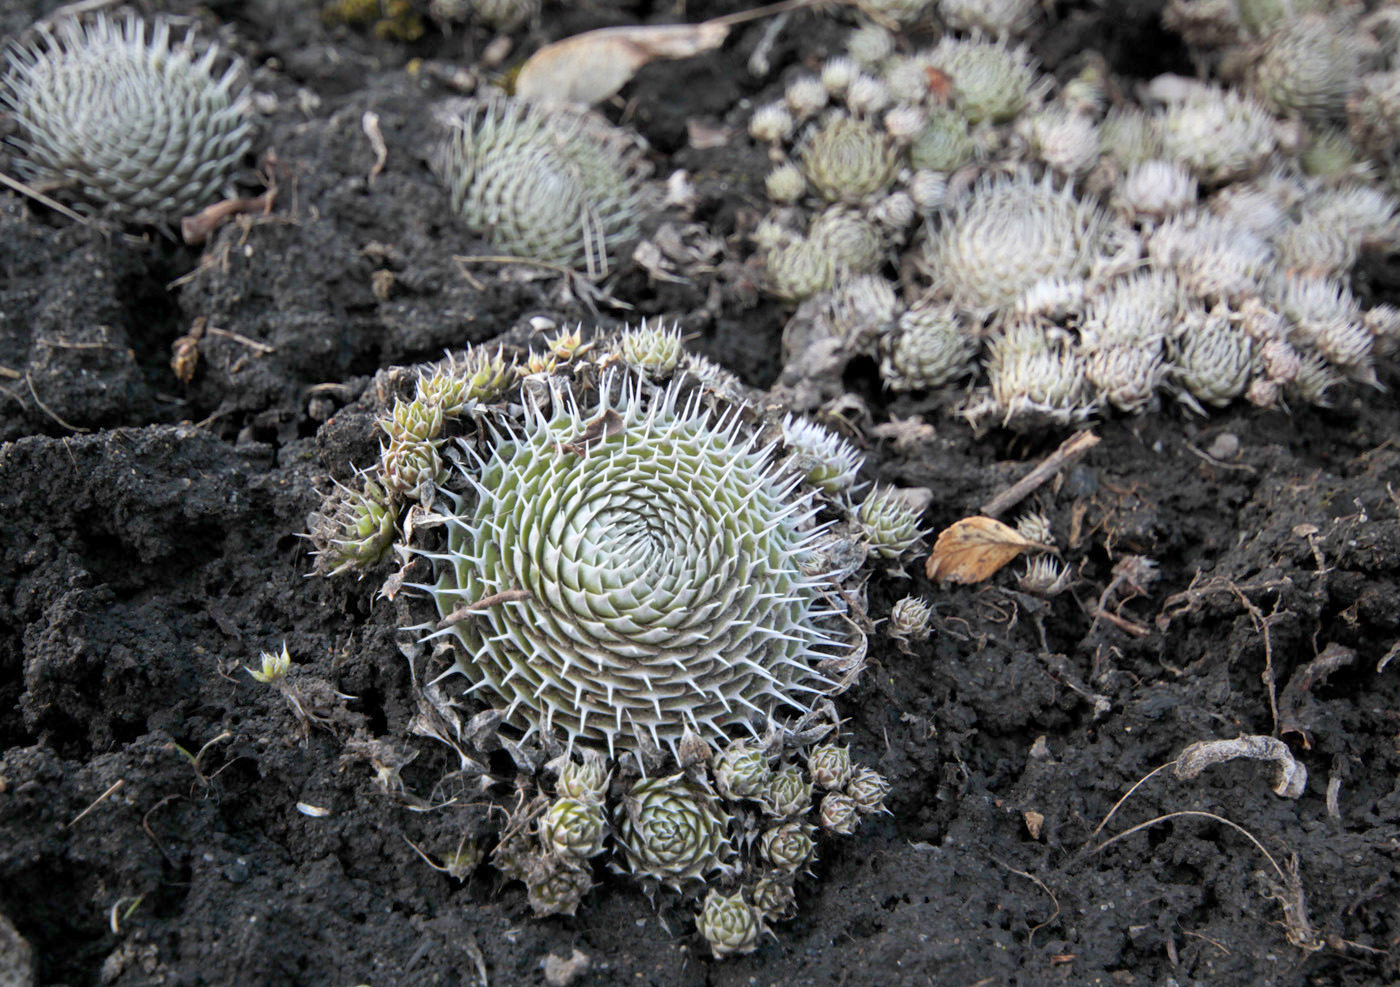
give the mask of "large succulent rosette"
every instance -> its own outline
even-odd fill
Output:
[[[524,422],[499,428],[465,472],[466,493],[442,492],[455,506],[444,516],[448,549],[434,555],[439,569],[433,596],[461,646],[456,668],[522,732],[630,750],[646,745],[674,750],[686,730],[718,745],[736,728],[754,732],[783,707],[800,716],[817,697],[838,688],[816,669],[844,643],[832,630],[823,574],[804,574],[801,564],[822,533],[810,523],[816,507],[795,472],[782,466],[736,413],[716,414],[703,405],[700,390],[657,389],[631,376],[603,380],[596,405],[586,406],[559,381],[524,394]]]
[[[118,21],[101,14],[87,22],[73,17],[46,31],[36,46],[11,48],[9,71],[0,86],[0,101],[13,111],[24,156],[20,169],[31,181],[73,186],[92,204],[122,216],[179,218],[218,198],[251,143],[250,94],[236,63],[216,75],[217,48],[196,51],[188,38],[172,42],[170,22],[160,19],[150,26],[133,15]]]

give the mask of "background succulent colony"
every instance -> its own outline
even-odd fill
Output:
[[[865,622],[857,588],[867,541],[876,553],[894,558],[918,539],[917,513],[882,492],[878,519],[850,504],[860,459],[848,445],[812,423],[774,420],[735,395],[740,386],[714,365],[684,353],[677,329],[645,324],[590,346],[563,332],[521,362],[481,347],[425,370],[379,422],[385,441],[379,467],[332,495],[313,525],[322,571],[366,570],[396,548],[406,561],[406,585],[432,597],[438,616],[419,629],[491,709],[464,731],[447,680],[424,687],[432,733],[458,749],[471,736],[486,750],[505,746],[521,770],[518,805],[491,859],[507,876],[523,880],[538,914],[573,913],[594,882],[590,859],[606,853],[615,868],[688,894],[706,890],[698,925],[717,955],[750,951],[767,924],[793,913],[793,882],[816,855],[818,833],[850,834],[864,815],[881,809],[887,785],[839,744],[830,697],[848,686],[863,666]]]
[[[1386,304],[1365,309],[1347,283],[1359,250],[1395,242],[1397,202],[1388,188],[1394,177],[1397,24],[1393,7],[1366,17],[1358,4],[1180,1],[1168,5],[1166,23],[1180,29],[1218,81],[1163,77],[1144,87],[1135,103],[1092,64],[1061,85],[1040,74],[1017,35],[1034,23],[1034,3],[915,2],[870,4],[888,26],[937,11],[954,30],[920,51],[878,22],[853,30],[845,53],[789,80],[782,99],[756,108],[749,132],[771,146],[774,165],[766,184],[773,207],[755,235],[771,293],[800,304],[787,328],[785,382],[796,405],[809,410],[841,397],[840,371],[855,353],[876,357],[886,386],[897,391],[934,389],[976,374],[977,384],[959,410],[970,419],[1021,428],[1072,424],[1109,407],[1133,414],[1155,406],[1164,389],[1198,411],[1242,398],[1261,406],[1325,402],[1344,380],[1374,386],[1373,357],[1396,348],[1400,313]]]

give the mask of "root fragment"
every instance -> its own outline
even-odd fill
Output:
[[[1201,741],[1187,746],[1178,757],[1174,773],[1180,780],[1194,780],[1209,766],[1242,757],[1276,762],[1278,766],[1272,790],[1281,797],[1298,798],[1305,792],[1307,781],[1307,769],[1295,759],[1287,745],[1275,738],[1262,735],[1246,735],[1230,740]]]

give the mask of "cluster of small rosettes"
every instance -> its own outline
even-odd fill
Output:
[[[507,859],[515,848],[515,858],[504,870],[526,883],[532,908],[539,915],[564,914],[572,915],[593,885],[589,860],[604,852],[611,830],[605,806],[611,776],[602,758],[591,752],[581,761],[570,759],[560,771],[556,786],[556,797],[535,824],[540,850],[536,855],[503,840],[506,853],[498,853],[498,859]]]
[[[210,203],[229,187],[234,172],[251,145],[250,95],[237,61],[216,73],[221,57],[213,45],[198,51],[190,36],[172,43],[170,22],[160,18],[149,24],[129,13],[121,22],[100,14],[88,21],[69,16],[54,29],[45,28],[34,46],[15,45],[9,51],[9,69],[0,85],[0,100],[13,111],[25,176],[39,186],[74,189],[83,202],[120,218],[149,221],[179,219]]]
[[[516,366],[506,360],[501,350],[474,349],[461,359],[450,356],[432,370],[419,373],[413,399],[397,397],[388,412],[375,421],[382,436],[378,466],[358,476],[359,487],[337,484],[311,519],[310,536],[317,549],[317,571],[328,575],[357,570],[362,575],[388,557],[398,531],[398,519],[406,501],[418,497],[445,476],[442,452],[449,428],[479,402],[493,400],[515,381]]]
[[[547,107],[497,94],[470,102],[450,124],[451,133],[438,165],[453,206],[472,231],[486,238],[495,248],[518,256],[584,270],[591,278],[605,275],[616,246],[636,235],[643,210],[642,160],[634,138],[589,113],[560,107]]]
[[[431,373],[420,374],[417,383],[417,391],[413,400],[397,399],[389,413],[376,422],[388,441],[381,443],[381,474],[386,488],[401,496],[414,495],[444,479],[444,465],[441,453],[446,437],[445,428],[466,413],[478,402],[491,400],[511,385],[517,373],[517,367],[507,363],[501,350],[483,350],[472,350],[460,363],[452,356]]]
[[[1099,412],[1145,413],[1171,395],[1198,413],[1242,399],[1264,407],[1329,402],[1344,382],[1376,386],[1375,359],[1397,346],[1393,308],[1356,304],[1347,285],[1360,255],[1400,241],[1400,202],[1376,177],[1400,158],[1400,73],[1369,70],[1386,59],[1400,65],[1400,36],[1383,17],[1364,22],[1321,5],[1172,0],[1168,17],[1219,71],[1215,80],[1162,77],[1143,87],[1144,105],[1108,105],[1109,80],[1093,64],[1055,88],[1012,41],[1022,22],[1010,3],[940,5],[949,27],[1000,35],[945,36],[931,49],[900,55],[887,28],[868,23],[814,74],[789,79],[782,101],[757,108],[750,129],[778,162],[768,184],[775,206],[753,237],[772,293],[799,304],[791,320],[786,379],[810,410],[834,410],[844,360],[873,357],[889,390],[923,392],[977,374],[973,391],[954,406],[972,422],[1025,430],[1070,427]],[[1002,29],[975,21],[1005,13]],[[827,163],[820,153],[829,144],[843,148]]]
[[[537,811],[532,830],[518,828],[503,839],[491,859],[510,878],[525,881],[533,910],[539,915],[573,914],[594,885],[591,860],[609,853],[618,872],[630,874],[647,886],[665,886],[687,897],[707,889],[696,925],[717,958],[751,952],[770,925],[795,914],[794,884],[801,874],[811,874],[821,835],[850,836],[864,816],[883,811],[889,783],[874,769],[853,764],[848,747],[825,742],[797,752],[797,759],[774,768],[767,748],[748,741],[734,741],[698,759],[683,771],[622,783],[613,777],[602,757],[590,751],[563,760],[551,798]]]

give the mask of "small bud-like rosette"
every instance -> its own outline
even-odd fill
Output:
[[[919,527],[922,510],[895,488],[883,487],[873,490],[856,510],[856,519],[872,553],[886,559],[894,560],[915,546],[924,533]]]
[[[884,802],[890,791],[890,784],[879,772],[867,767],[860,767],[855,769],[853,777],[847,787],[846,794],[860,812],[868,814],[886,810]]]
[[[391,494],[372,479],[366,478],[359,489],[337,484],[312,520],[310,536],[317,549],[317,571],[331,575],[354,569],[365,570],[376,564],[387,555],[396,534],[395,522],[396,510]]]
[[[847,631],[836,631],[822,573],[806,575],[799,566],[822,532],[810,523],[818,508],[794,471],[777,462],[774,446],[762,447],[735,412],[717,416],[702,404],[703,390],[684,396],[678,384],[658,391],[633,377],[609,376],[595,405],[583,407],[560,379],[525,396],[524,420],[513,431],[502,427],[474,468],[464,468],[467,493],[440,492],[456,506],[444,518],[448,549],[435,555],[439,577],[430,590],[462,649],[455,667],[525,732],[632,751],[642,742],[674,751],[686,729],[719,746],[735,727],[751,733],[783,708],[801,716],[815,699],[839,688],[816,669],[842,649]]]
[[[420,375],[418,386],[419,399],[429,407],[438,409],[445,418],[454,418],[462,414],[472,402],[493,400],[514,380],[515,366],[506,362],[503,352],[498,348],[493,351],[481,347],[471,349],[462,359],[450,356],[446,362],[432,373]]]
[[[815,784],[824,789],[833,790],[844,788],[851,778],[853,770],[849,749],[844,746],[833,744],[824,744],[813,748],[808,755],[808,770]]]
[[[804,822],[795,820],[772,827],[763,833],[760,840],[760,846],[763,859],[778,870],[789,872],[801,870],[814,858],[816,851],[813,826]]]
[[[920,597],[907,596],[894,603],[885,629],[888,635],[907,650],[909,644],[926,640],[930,632],[930,626],[933,613],[929,604]]]
[[[607,831],[607,825],[602,805],[596,801],[562,797],[552,804],[540,823],[540,834],[544,849],[567,857],[588,858],[602,852]]]
[[[945,74],[951,80],[955,105],[974,124],[982,121],[1005,122],[1015,118],[1027,104],[1033,102],[1044,87],[1038,76],[1033,60],[1024,46],[1012,47],[1004,42],[978,39],[958,39],[948,35],[933,49],[921,57],[923,64]]]
[[[883,189],[893,180],[897,169],[897,153],[891,140],[870,122],[846,116],[835,116],[813,132],[798,151],[798,160],[806,178],[817,191],[829,201],[858,201]]]
[[[697,919],[697,928],[710,946],[716,958],[750,953],[756,948],[763,924],[757,910],[745,901],[742,890],[727,896],[712,889],[707,896]]]
[[[557,914],[574,915],[583,898],[592,887],[592,878],[586,864],[571,857],[548,855],[530,860],[524,879],[527,885],[528,900],[535,914],[542,917]]]
[[[582,762],[570,760],[564,764],[560,771],[556,787],[558,794],[563,797],[586,802],[602,802],[606,795],[610,779],[610,773],[606,763],[600,755],[587,751]]]
[[[792,817],[806,810],[811,803],[812,785],[798,766],[791,765],[773,773],[755,795],[768,814],[780,818]]]
[[[752,885],[751,896],[755,909],[768,921],[777,921],[791,916],[796,911],[796,903],[793,874],[785,872],[779,872],[761,877]]]
[[[742,742],[733,742],[721,752],[715,755],[712,762],[712,768],[715,781],[721,795],[730,800],[756,796],[771,776],[767,757],[762,749],[749,746]]]
[[[44,29],[35,47],[14,46],[9,55],[9,70],[0,88],[0,99],[15,113],[26,178],[39,184],[57,184],[76,188],[89,202],[124,218],[180,218],[218,198],[251,145],[250,96],[237,62],[216,74],[219,52],[213,46],[198,52],[188,37],[172,44],[170,23],[159,19],[149,26],[134,15],[117,22],[102,14],[88,21],[69,17],[53,29]]]
[[[1161,111],[1159,125],[1165,150],[1170,158],[1186,164],[1204,184],[1217,185],[1248,177],[1262,167],[1276,148],[1273,122],[1266,109],[1256,101],[1233,90],[1204,88],[1190,93],[1186,99]]]
[[[734,851],[729,835],[731,819],[714,796],[678,773],[668,777],[643,779],[635,784],[623,800],[617,814],[618,838],[630,870],[639,875],[652,877],[677,888],[682,882],[701,878],[712,872],[729,870]]]
[[[784,442],[794,451],[794,465],[803,472],[808,482],[831,494],[837,494],[852,488],[864,459],[852,445],[824,427],[789,414],[783,421]]]
[[[978,180],[973,193],[944,222],[927,243],[925,263],[931,275],[944,281],[950,299],[967,310],[986,313],[1011,304],[1024,292],[1045,278],[1080,277],[1088,272],[1101,247],[1108,217],[1092,199],[1079,200],[1069,184],[1057,190],[1048,178],[1036,179],[1026,170],[1004,175],[992,175]]]
[[[591,277],[607,274],[609,254],[619,243],[636,235],[641,211],[640,156],[628,134],[585,112],[534,104],[501,96],[469,102],[463,114],[451,122],[452,132],[439,167],[449,191],[452,205],[472,231],[487,237],[495,247],[521,257],[584,269]]]
[[[660,319],[649,325],[644,321],[637,327],[624,329],[618,339],[618,356],[628,365],[653,377],[669,375],[678,365],[684,353],[679,325],[666,326]]]
[[[839,835],[853,835],[860,818],[859,809],[855,801],[848,796],[837,792],[831,792],[823,797],[819,810],[819,818],[822,828],[827,832]]]

